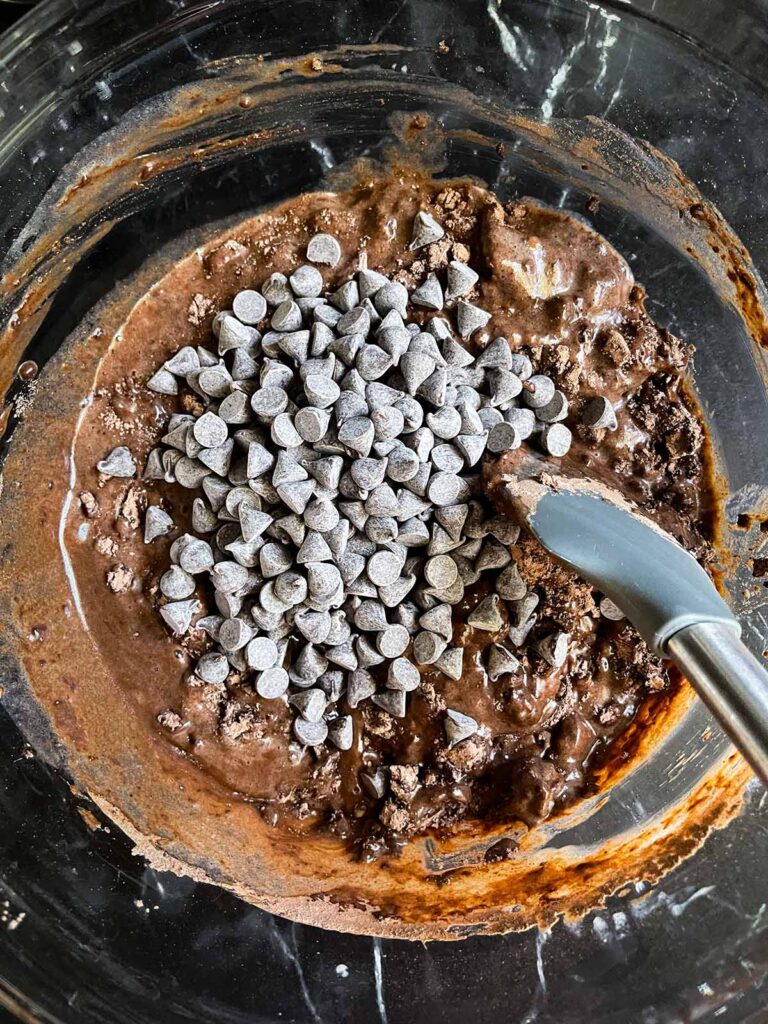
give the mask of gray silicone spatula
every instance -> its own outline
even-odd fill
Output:
[[[611,599],[623,611],[655,654],[672,660],[697,691],[764,784],[768,787],[768,673],[741,641],[739,624],[710,579],[692,555],[652,522],[638,514],[618,493],[592,480],[542,476],[537,480],[507,477],[503,492],[520,520],[548,551]]]

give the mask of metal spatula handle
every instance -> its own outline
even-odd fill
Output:
[[[667,641],[667,652],[707,705],[763,783],[768,788],[768,673],[740,640],[737,631],[727,625],[717,622],[703,622],[680,630]]]

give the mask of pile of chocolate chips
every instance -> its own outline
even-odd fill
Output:
[[[342,695],[351,710],[367,699],[397,718],[407,715],[408,693],[420,687],[419,666],[429,666],[458,681],[463,673],[463,649],[453,646],[453,608],[484,573],[493,574],[493,591],[469,613],[468,625],[497,634],[505,622],[499,604],[508,603],[507,643],[489,646],[486,667],[492,681],[520,667],[514,651],[524,645],[536,619],[537,595],[526,587],[509,552],[519,528],[489,510],[481,495],[480,465],[485,452],[500,453],[530,442],[546,455],[564,456],[571,446],[568,400],[546,375],[536,374],[529,357],[483,331],[491,315],[468,300],[479,277],[466,263],[450,262],[443,280],[433,272],[414,290],[367,268],[329,294],[317,265],[336,266],[342,255],[337,239],[320,233],[309,240],[305,264],[286,277],[275,272],[257,290],[242,290],[212,323],[217,349],[183,347],[146,382],[154,393],[177,395],[180,380],[200,397],[201,414],[173,414],[161,444],[149,454],[143,478],[176,483],[195,491],[191,531],[176,538],[170,548],[171,564],[160,580],[162,618],[176,637],[198,628],[210,636],[210,649],[197,662],[195,674],[206,683],[223,684],[232,671],[250,678],[260,698],[287,700],[295,710],[294,735],[301,745],[314,747],[329,741],[343,751],[353,745],[353,718],[337,709]],[[129,449],[119,446],[97,465],[105,476],[133,477],[137,467]],[[445,233],[435,218],[421,211],[414,220],[411,250],[432,244]],[[560,667],[567,657],[569,636],[559,631],[538,641],[536,651],[550,665]],[[587,403],[582,420],[591,427],[616,429],[615,410],[600,396]],[[477,732],[475,719],[448,708],[443,726],[451,745]],[[144,538],[147,544],[175,529],[172,519],[158,504],[147,507]],[[208,576],[216,611],[201,606],[197,579]]]

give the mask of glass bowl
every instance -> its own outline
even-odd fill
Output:
[[[352,159],[378,158],[405,141],[443,174],[477,176],[504,198],[528,194],[581,213],[589,195],[601,200],[592,221],[627,257],[650,293],[651,315],[697,346],[694,383],[709,422],[731,529],[723,530],[724,579],[754,651],[768,647],[766,600],[748,568],[762,536],[756,519],[768,509],[767,468],[760,441],[768,425],[763,287],[757,270],[768,261],[761,173],[768,123],[764,61],[765,12],[746,2],[667,5],[662,16],[648,3],[299,0],[53,2],[41,4],[0,40],[0,225],[3,241],[0,370],[9,389],[6,437],[25,429],[33,384],[13,376],[22,360],[59,371],[62,343],[117,282],[130,280],[150,253],[324,182],[342,182]],[[550,886],[536,908],[548,929],[480,937],[482,916],[445,917],[441,934],[464,942],[421,944],[326,931],[273,916],[218,888],[158,870],[132,854],[132,842],[74,787],[63,753],[24,686],[11,624],[24,600],[6,568],[2,595],[7,637],[2,652],[3,829],[0,918],[8,933],[0,957],[0,1001],[25,1019],[70,1022],[230,1021],[427,1020],[611,1021],[758,1020],[766,999],[768,881],[765,876],[766,802],[700,704],[686,700],[652,751],[601,795],[540,832],[539,855],[591,867],[625,837],[653,832],[654,842],[632,871],[621,857],[592,883],[588,900],[602,904],[584,917],[560,919],[567,902]],[[728,823],[672,871],[681,821],[695,818],[692,848],[714,824]],[[504,893],[493,929],[517,927],[524,893]],[[435,875],[456,864],[457,852],[428,846],[420,854]],[[450,904],[449,889],[435,886],[424,912],[428,919]],[[414,112],[427,112],[430,129],[413,133]],[[13,564],[14,535],[3,537],[5,566]],[[74,774],[99,797],[86,763]]]

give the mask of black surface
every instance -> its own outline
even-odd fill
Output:
[[[9,28],[16,20],[23,13],[34,4],[21,2],[16,2],[16,0],[0,0],[0,33]]]
[[[759,861],[757,815],[714,837],[707,848],[708,864],[698,872],[682,868],[664,880],[663,901],[630,913],[626,933],[594,949],[587,932],[578,940],[561,928],[534,947],[534,936],[485,939],[454,945],[417,946],[324,932],[271,917],[219,890],[155,872],[131,854],[130,843],[113,828],[92,832],[64,780],[28,751],[15,726],[0,708],[0,762],[8,766],[0,788],[0,859],[15,890],[14,910],[29,915],[18,931],[0,934],[20,986],[33,1002],[50,1005],[67,1024],[95,1020],[133,1024],[151,1013],[153,1024],[224,1021],[240,1024],[396,1022],[541,1021],[617,1024],[713,1019],[696,984],[704,980],[714,989],[719,1021],[742,1024],[754,1018],[738,1005],[738,993],[765,984],[765,956],[744,941],[744,919],[759,922],[762,899],[754,866]],[[221,200],[220,214],[235,211],[239,202],[223,172],[180,184],[163,209],[174,222],[186,209]],[[116,277],[130,270],[132,231],[161,232],[160,227],[135,216],[113,231],[109,241],[110,270]],[[674,119],[665,125],[667,149],[680,154],[698,138]],[[685,945],[670,957],[670,941],[679,915],[690,902],[685,921],[689,931]],[[59,331],[79,314],[73,301],[52,311]],[[618,1016],[610,995],[623,988],[635,994],[630,1008]],[[72,282],[82,305],[89,305],[87,266]],[[626,902],[611,900],[599,923],[611,928],[611,912],[627,912]],[[19,7],[0,0],[0,17],[9,23]],[[576,95],[573,110],[591,112],[589,96]],[[280,186],[289,192],[293,168],[281,167]],[[734,967],[722,963],[721,950],[730,941]],[[337,973],[336,964],[348,965],[348,979]],[[663,1000],[667,1012],[656,1014],[652,1007]],[[629,80],[628,96],[643,95]],[[377,991],[375,969],[378,955],[381,969]],[[262,166],[255,160],[250,172],[257,175]],[[47,962],[36,950],[51,950]],[[98,272],[98,253],[89,267]],[[659,123],[652,137],[665,135]],[[393,25],[399,8],[391,4]],[[654,296],[664,282],[654,281]],[[306,160],[319,159],[306,149]]]

